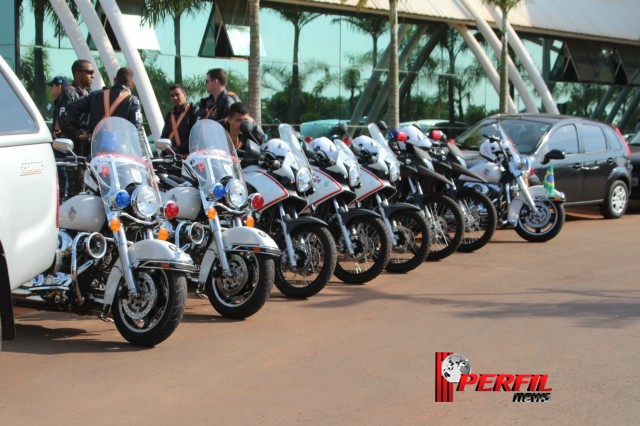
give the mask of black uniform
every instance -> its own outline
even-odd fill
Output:
[[[109,104],[113,105],[120,94],[124,92],[128,95],[115,109],[110,116],[120,117],[129,120],[138,130],[141,142],[144,140],[144,134],[142,126],[142,115],[140,101],[136,96],[132,95],[129,89],[121,85],[115,85],[110,89],[91,92],[88,96],[73,102],[68,105],[66,113],[67,119],[63,125],[62,131],[66,134],[72,135],[76,140],[79,135],[83,133],[83,129],[81,125],[81,119],[83,114],[89,114],[87,132],[92,133],[97,124],[105,117],[104,98],[104,94],[109,90]],[[90,155],[90,141],[83,141],[84,146],[82,152],[86,155]]]
[[[240,102],[239,97],[233,92],[228,92],[225,88],[218,96],[215,100],[211,94],[209,96],[200,100],[198,114],[197,113],[199,119],[211,119],[217,121],[226,118],[229,114],[229,108],[233,103]]]
[[[52,129],[53,138],[61,138],[65,136],[62,133],[60,125],[61,121],[61,115],[64,111],[65,100],[75,96],[75,92],[73,88],[69,86],[63,86],[61,92],[53,102]],[[59,196],[61,202],[67,199],[68,192],[68,174],[66,166],[58,166]],[[57,160],[63,160],[66,156],[66,154],[56,150],[54,150],[54,155]]]
[[[192,103],[187,103],[181,107],[174,107],[165,115],[161,138],[167,138],[171,140],[173,149],[178,153],[184,155],[189,155],[189,137],[191,129],[197,120],[197,115],[198,107]],[[174,133],[173,120],[177,125],[177,135]]]
[[[75,82],[70,86],[64,88],[61,94],[57,99],[59,102],[59,109],[57,114],[54,110],[54,128],[55,130],[56,118],[59,125],[60,132],[59,136],[73,139],[77,143],[78,141],[74,139],[74,134],[66,134],[61,130],[68,125],[66,125],[67,118],[66,111],[69,104],[84,97],[88,96],[90,92],[81,88]],[[83,131],[87,131],[89,116],[88,114],[83,114],[80,119],[80,127]],[[54,102],[54,107],[56,106]]]

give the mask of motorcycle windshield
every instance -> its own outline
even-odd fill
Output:
[[[375,123],[370,123],[368,127],[371,137],[374,142],[378,147],[378,161],[382,161],[391,164],[398,161],[395,155],[389,146],[386,139],[379,129]]]
[[[292,126],[288,124],[282,124],[278,127],[279,131],[280,139],[286,142],[294,158],[298,168],[298,170],[303,167],[307,167],[310,171],[311,168],[307,158],[302,149],[301,143],[297,137],[296,138],[295,132]]]
[[[354,154],[351,150],[343,141],[339,139],[335,139],[334,142],[339,149],[340,152],[339,156],[339,160],[343,160],[347,168],[351,166],[358,166],[359,164],[357,159]]]
[[[157,193],[157,187],[154,177],[151,162],[146,152],[142,150],[137,129],[131,122],[119,117],[107,117],[98,123],[92,135],[91,142],[91,158],[90,167],[94,170],[103,196],[114,193],[121,189],[129,189],[133,186],[142,185],[151,186]]]
[[[225,177],[241,178],[240,162],[229,135],[222,125],[212,120],[199,120],[193,127],[190,133],[189,143],[190,151],[189,161],[201,178],[211,182],[218,182]]]

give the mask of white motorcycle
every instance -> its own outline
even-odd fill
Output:
[[[200,268],[198,276],[196,294],[203,295],[205,291],[211,304],[217,312],[228,318],[241,319],[249,317],[262,308],[269,296],[274,280],[274,261],[280,254],[277,244],[265,233],[254,228],[253,211],[263,204],[263,198],[258,192],[249,196],[240,168],[240,161],[228,134],[220,124],[211,120],[200,120],[192,128],[189,140],[190,153],[187,160],[182,162],[182,177],[187,181],[178,183],[169,176],[159,175],[167,190],[161,195],[167,202],[171,200],[177,203],[180,211],[172,222],[165,222],[158,231],[174,241],[180,247],[190,254]],[[159,150],[170,150],[170,140],[162,139],[155,144]]]
[[[53,271],[36,277],[15,290],[12,294],[16,305],[48,310],[67,311],[83,315],[95,313],[104,321],[114,321],[121,335],[132,344],[143,346],[153,346],[167,339],[177,327],[183,315],[186,301],[186,274],[196,270],[191,258],[174,245],[153,238],[151,230],[161,222],[160,211],[175,211],[176,206],[171,202],[163,208],[149,157],[141,147],[136,128],[129,121],[116,117],[108,117],[97,124],[92,136],[90,162],[73,154],[73,143],[67,139],[54,140],[54,149],[71,154],[62,165],[73,167],[85,167],[85,182],[90,191],[72,197],[60,206],[60,222],[58,260]],[[137,242],[131,242],[127,234],[144,238]]]
[[[491,136],[483,135],[486,139],[480,147],[480,154],[487,162],[477,164],[469,169],[486,178],[487,183],[474,181],[472,177],[464,175],[460,177],[466,187],[474,188],[484,193],[491,198],[495,205],[499,220],[498,227],[515,228],[516,232],[524,239],[531,242],[545,242],[557,236],[562,229],[565,219],[564,203],[566,198],[563,193],[554,189],[550,191],[542,185],[528,186],[527,179],[530,172],[530,164],[528,159],[520,156],[513,143],[507,142],[504,136]],[[541,163],[544,165],[555,159],[564,159],[564,154],[558,150],[550,150],[545,156]]]

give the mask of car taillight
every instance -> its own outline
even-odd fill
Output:
[[[612,126],[618,135],[629,156],[631,156],[631,152],[628,144],[623,135],[618,127],[612,124],[611,126]]]

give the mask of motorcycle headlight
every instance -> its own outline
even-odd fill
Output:
[[[154,190],[151,187],[144,185],[139,186],[133,191],[131,203],[135,214],[143,218],[149,218],[156,214],[160,205],[160,201],[158,196]]]
[[[227,184],[226,188],[226,197],[228,202],[236,209],[241,207],[247,202],[248,196],[248,192],[245,184],[241,180],[237,179],[233,179]]]
[[[304,167],[299,170],[296,177],[296,185],[299,192],[305,192],[311,188],[312,182],[312,176],[311,172],[308,168]]]
[[[396,161],[395,161],[390,164],[389,170],[390,178],[390,182],[395,182],[399,180],[400,176],[400,167],[398,162]]]
[[[360,171],[358,166],[352,165],[349,169],[348,174],[349,184],[352,188],[358,185],[360,181]]]

